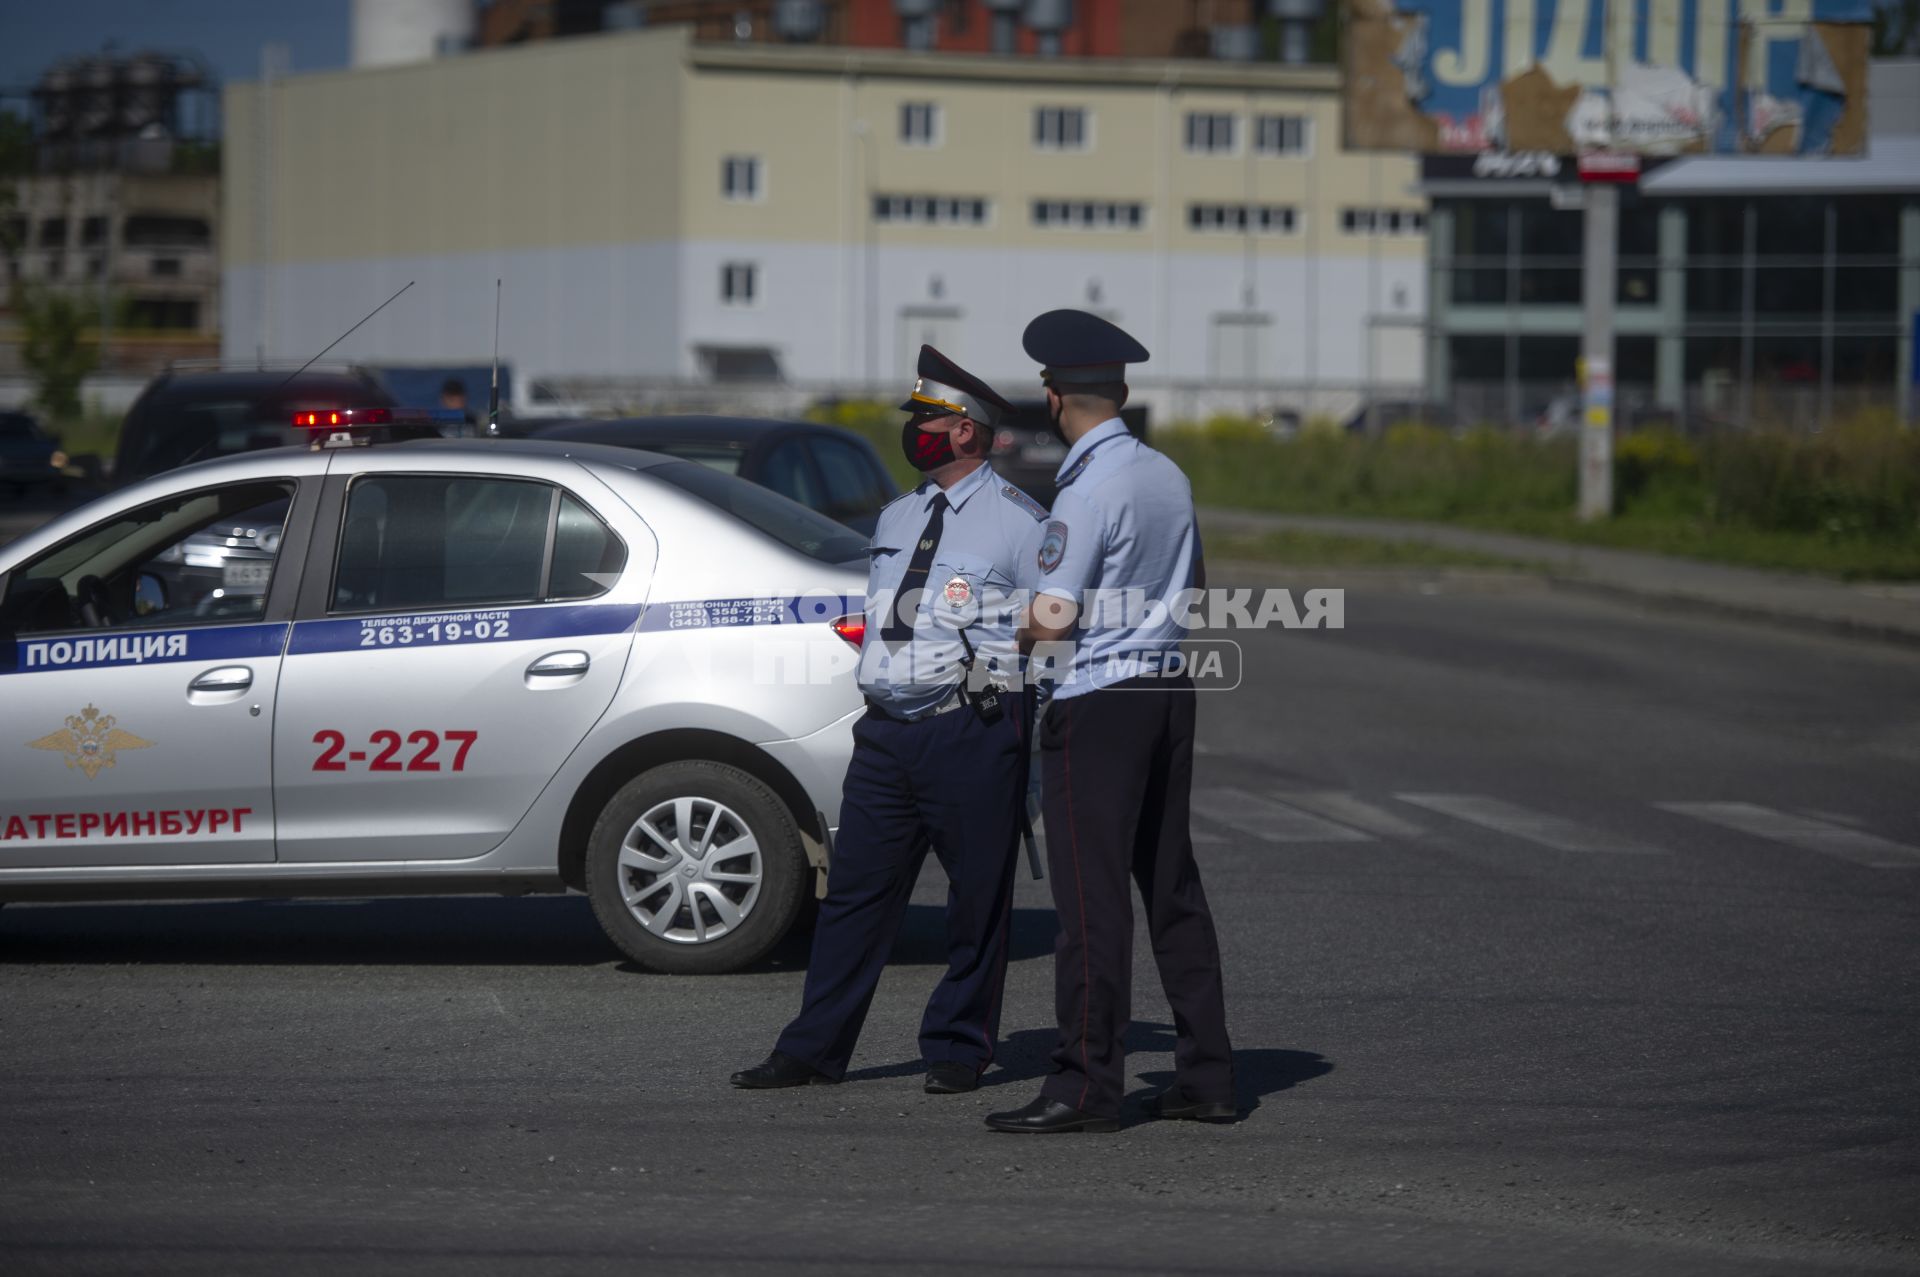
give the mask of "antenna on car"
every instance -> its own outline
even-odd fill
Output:
[[[400,289],[302,365],[286,378],[276,389],[284,388],[331,350],[414,285],[414,281],[410,281]]]
[[[501,279],[496,277],[496,299],[491,376],[488,427],[487,433],[491,436],[498,436],[499,374],[498,344],[501,301]]]

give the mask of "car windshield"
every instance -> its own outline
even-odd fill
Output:
[[[844,563],[864,557],[867,542],[864,537],[814,511],[768,489],[731,477],[693,461],[676,461],[648,469],[647,474],[659,478],[731,514],[796,552],[825,563]]]
[[[239,398],[172,399],[153,406],[139,456],[131,458],[130,476],[157,473],[194,461],[298,443],[303,437],[291,424],[290,413],[269,415],[258,396]]]

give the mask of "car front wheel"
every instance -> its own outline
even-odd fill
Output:
[[[715,762],[679,762],[656,767],[631,780],[607,801],[590,835],[586,861],[587,892],[598,921],[617,946],[643,968],[670,974],[716,974],[741,969],[763,956],[789,932],[801,910],[809,874],[800,833],[790,813],[770,788],[744,770]]]

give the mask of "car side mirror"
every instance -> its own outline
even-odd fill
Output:
[[[136,579],[134,599],[134,611],[136,616],[147,616],[167,610],[169,603],[167,586],[162,578],[152,573],[141,572]]]

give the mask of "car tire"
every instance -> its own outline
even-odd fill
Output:
[[[795,820],[770,787],[742,769],[717,762],[693,761],[661,765],[639,775],[612,794],[590,832],[585,866],[587,893],[599,924],[618,948],[640,966],[664,974],[718,974],[742,969],[765,955],[788,933],[801,911],[812,876]]]

